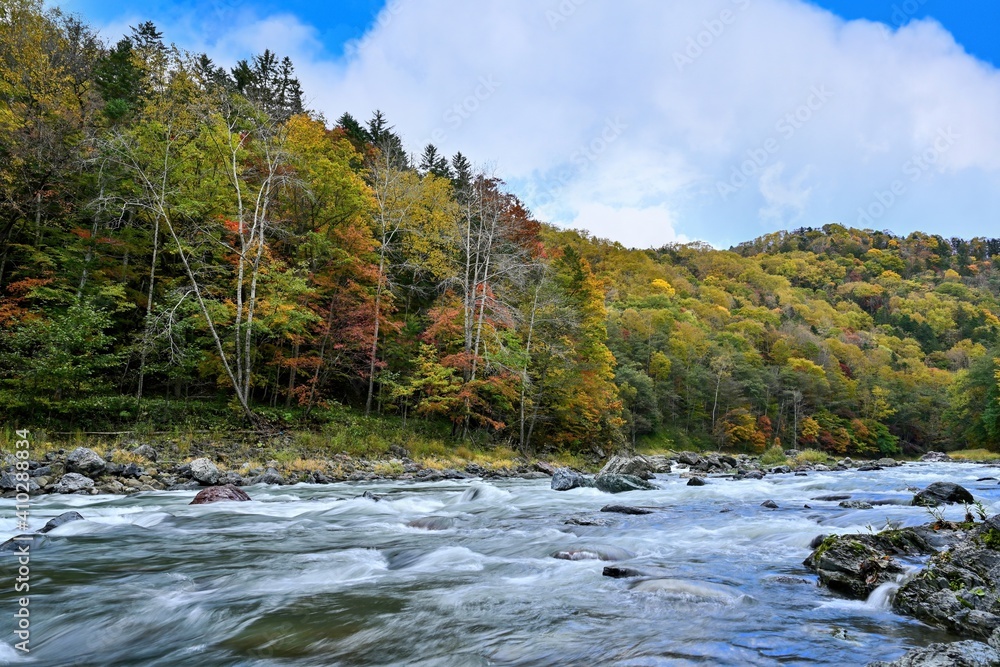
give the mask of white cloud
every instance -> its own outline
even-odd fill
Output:
[[[1000,73],[968,55],[936,21],[915,21],[896,31],[868,21],[846,21],[800,0],[731,0],[599,3],[580,0],[484,0],[472,4],[450,0],[394,0],[369,32],[342,60],[325,56],[317,31],[293,16],[243,17],[220,35],[195,43],[219,60],[229,62],[265,47],[292,56],[312,104],[332,120],[347,110],[364,121],[376,107],[384,111],[415,153],[429,140],[448,153],[460,150],[475,160],[489,161],[542,217],[636,245],[659,245],[683,235],[720,244],[734,243],[783,225],[864,224],[859,215],[875,196],[905,176],[906,162],[933,146],[938,133],[950,127],[961,137],[873,224],[905,233],[916,228],[952,235],[994,234],[995,213],[1000,207]],[[718,189],[742,171],[746,180],[723,198]]]

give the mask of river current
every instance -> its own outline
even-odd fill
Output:
[[[879,471],[767,475],[763,480],[710,479],[705,487],[690,487],[676,474],[656,476],[661,490],[611,495],[592,489],[551,492],[548,480],[349,483],[246,488],[253,502],[190,506],[194,491],[147,493],[134,496],[43,496],[32,499],[31,528],[67,510],[78,510],[86,520],[64,524],[38,541],[31,555],[31,652],[26,656],[13,648],[15,556],[0,553],[0,664],[46,666],[426,666],[430,667],[608,665],[631,667],[670,665],[861,665],[950,637],[889,610],[890,584],[863,601],[848,601],[816,585],[816,577],[801,564],[815,535],[879,530],[887,524],[916,525],[932,520],[927,510],[895,503],[858,511],[814,498],[831,494],[850,495],[853,500],[909,502],[914,490],[937,480],[965,485],[993,513],[1000,511],[1000,488],[997,467],[951,463],[920,463]],[[0,500],[0,541],[17,534],[12,499]],[[601,576],[607,565],[632,567],[648,574],[637,580]],[[558,551],[582,551],[625,560],[562,560],[551,556]],[[635,516],[600,512],[608,504],[649,507],[653,514]],[[945,508],[947,519],[961,520],[962,506]],[[383,497],[378,501],[360,497],[366,490]]]

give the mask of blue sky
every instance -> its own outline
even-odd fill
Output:
[[[460,150],[507,180],[540,218],[641,247],[698,238],[723,247],[776,229],[837,223],[906,233],[918,229],[952,236],[1000,235],[1000,71],[1000,4],[993,0],[966,1],[736,0],[669,1],[625,0],[614,4],[591,0],[390,0],[339,0],[332,4],[305,1],[157,0],[121,7],[95,0],[69,0],[60,6],[83,15],[112,42],[130,26],[150,18],[180,47],[205,52],[226,66],[266,47],[293,58],[312,106],[332,120],[346,110],[365,120],[375,108],[383,109],[415,153],[430,140],[449,153]]]

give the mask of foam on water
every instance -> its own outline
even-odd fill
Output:
[[[58,614],[39,614],[38,630],[47,642],[31,653],[40,665],[71,664],[85,647],[87,664],[166,664],[186,659],[205,667],[344,664],[385,665],[505,665],[588,664],[847,665],[897,657],[908,648],[934,639],[927,629],[893,615],[887,606],[895,583],[882,586],[865,601],[849,601],[813,584],[816,578],[801,565],[815,535],[876,530],[889,521],[905,526],[926,523],[930,515],[921,508],[894,504],[858,511],[812,497],[848,493],[858,499],[909,498],[907,489],[943,479],[965,485],[990,509],[1000,508],[1000,487],[974,481],[995,471],[970,464],[921,464],[881,471],[769,475],[758,481],[709,477],[707,487],[689,487],[677,473],[657,476],[658,490],[610,496],[590,487],[554,493],[546,480],[395,482],[254,488],[252,502],[189,506],[193,491],[148,493],[134,496],[40,496],[32,502],[32,528],[71,508],[86,518],[55,529],[31,563],[47,581],[36,597],[41,609],[59,609]],[[552,559],[554,551],[599,547],[626,554],[623,565],[645,573],[640,582],[602,577],[605,561]],[[608,504],[649,506],[653,514],[632,516],[600,512]],[[12,515],[3,511],[0,526],[3,540],[17,532]],[[603,525],[566,525],[570,517],[599,520]],[[0,644],[0,661],[19,658],[8,645]],[[948,519],[962,519],[963,507],[944,508]],[[367,490],[384,497],[378,503],[359,497]],[[759,506],[769,498],[780,506],[776,511]]]

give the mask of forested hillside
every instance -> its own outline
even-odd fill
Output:
[[[89,430],[192,419],[305,427],[322,423],[335,407],[450,424],[455,440],[475,435],[513,444],[525,452],[611,450],[646,440],[659,444],[719,446],[757,453],[776,443],[860,456],[967,444],[1000,447],[997,359],[1000,330],[1000,239],[948,239],[916,233],[906,236],[834,226],[775,233],[722,252],[699,243],[636,251],[537,221],[496,174],[479,170],[462,153],[444,157],[432,145],[413,157],[381,112],[362,123],[346,113],[334,122],[306,109],[292,63],[270,52],[225,67],[167,44],[149,22],[111,46],[100,43],[89,26],[31,0],[15,0],[0,14],[0,416],[4,422]]]

